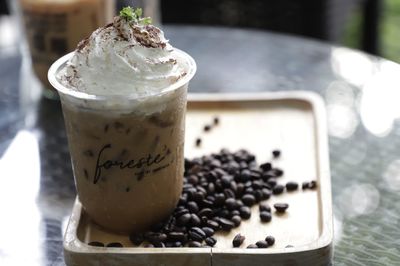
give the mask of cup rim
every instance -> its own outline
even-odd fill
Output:
[[[60,83],[56,76],[59,71],[73,56],[76,51],[71,52],[61,57],[53,63],[50,67],[48,71],[48,79],[50,83],[57,91],[60,94],[68,95],[78,99],[87,100],[106,100],[113,99],[136,100],[146,98],[158,95],[175,90],[181,87],[189,82],[193,77],[197,70],[197,66],[195,60],[188,54],[180,49],[174,48],[174,50],[182,55],[189,67],[188,72],[184,77],[180,79],[176,82],[162,89],[158,92],[153,94],[141,96],[137,96],[137,94],[120,95],[116,94],[106,95],[97,95],[89,93],[78,91],[72,89],[67,87]]]

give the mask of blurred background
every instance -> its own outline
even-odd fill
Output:
[[[250,0],[245,1],[237,0],[0,0],[0,48],[14,50],[19,49],[32,67],[34,74],[43,86],[43,94],[48,98],[57,98],[57,94],[47,81],[47,71],[52,63],[62,55],[74,50],[78,42],[87,36],[95,29],[107,23],[124,6],[130,5],[143,7],[145,16],[152,16],[154,24],[162,27],[163,24],[200,25],[245,28],[263,30],[316,39],[342,46],[354,48],[395,61],[400,63],[400,0],[286,0],[272,1]]]
[[[251,0],[246,1],[232,0],[159,0],[158,7],[162,23],[176,23],[230,26],[262,29],[310,37],[366,51],[370,53],[379,55],[400,63],[400,0],[285,0],[273,1]],[[0,15],[4,16],[10,13],[10,9],[7,5],[7,0],[0,0]],[[0,44],[6,42],[7,37],[4,29],[0,28]],[[134,4],[142,1],[131,1],[117,0],[116,6],[122,6],[128,3]],[[158,2],[153,0],[147,0],[142,2]],[[110,2],[114,0],[104,0],[101,2]],[[64,2],[59,0],[53,2]]]

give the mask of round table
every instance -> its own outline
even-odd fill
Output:
[[[190,86],[190,92],[228,92],[251,91],[306,90],[320,94],[325,100],[328,115],[335,231],[334,246],[334,265],[398,265],[400,261],[400,124],[398,119],[400,115],[400,66],[392,62],[357,51],[316,41],[263,31],[225,28],[184,26],[165,26],[165,33],[173,45],[186,51],[194,57],[198,65],[198,71]],[[0,207],[2,214],[0,221],[0,265],[64,265],[62,250],[62,238],[75,196],[75,191],[61,110],[59,102],[44,99],[36,100],[33,85],[26,77],[20,54],[14,49],[1,48],[0,54]]]

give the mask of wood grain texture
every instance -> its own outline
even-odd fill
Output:
[[[185,150],[186,157],[192,158],[219,151],[222,147],[233,151],[244,148],[255,154],[259,163],[272,160],[270,152],[274,149],[279,149],[283,152],[281,158],[273,160],[274,164],[284,169],[285,175],[278,182],[284,184],[288,181],[300,182],[305,181],[318,180],[318,190],[297,191],[275,196],[267,201],[271,206],[276,202],[287,202],[291,206],[284,215],[273,214],[272,223],[260,223],[258,206],[252,208],[252,217],[230,232],[216,234],[217,244],[213,249],[192,248],[146,249],[132,247],[127,236],[113,234],[105,231],[93,224],[77,203],[66,234],[64,244],[66,261],[71,265],[90,265],[81,263],[85,261],[119,261],[121,265],[149,265],[208,265],[301,265],[328,265],[332,255],[332,210],[325,114],[322,101],[313,94],[298,92],[282,93],[244,94],[224,94],[190,95],[188,105]],[[242,247],[263,239],[268,235],[273,235],[276,240],[275,246],[265,249],[232,248],[232,238],[239,232],[247,237]],[[120,242],[127,248],[118,249],[96,248],[86,245],[89,241]],[[220,117],[220,124],[208,132],[203,132],[204,125],[211,123],[214,116]],[[203,139],[200,149],[194,145],[197,136]]]

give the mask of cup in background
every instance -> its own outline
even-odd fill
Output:
[[[115,2],[108,0],[60,0],[56,1],[52,0],[17,0],[16,4],[22,23],[25,35],[29,48],[33,69],[36,75],[43,85],[43,94],[49,98],[57,98],[57,93],[48,82],[47,77],[48,70],[52,63],[61,56],[75,49],[80,40],[91,34],[95,29],[106,24],[111,21],[115,10]]]
[[[197,69],[194,60],[184,52],[177,50],[178,54],[185,60],[188,67],[186,76],[157,94],[138,98],[134,95],[108,96],[98,96],[88,94],[64,87],[57,79],[57,74],[73,54],[62,57],[49,69],[49,82],[57,89],[61,99],[74,175],[78,196],[85,210],[96,223],[111,231],[124,233],[144,230],[153,224],[161,221],[172,213],[180,197],[183,183],[184,159],[184,137],[187,85]]]

